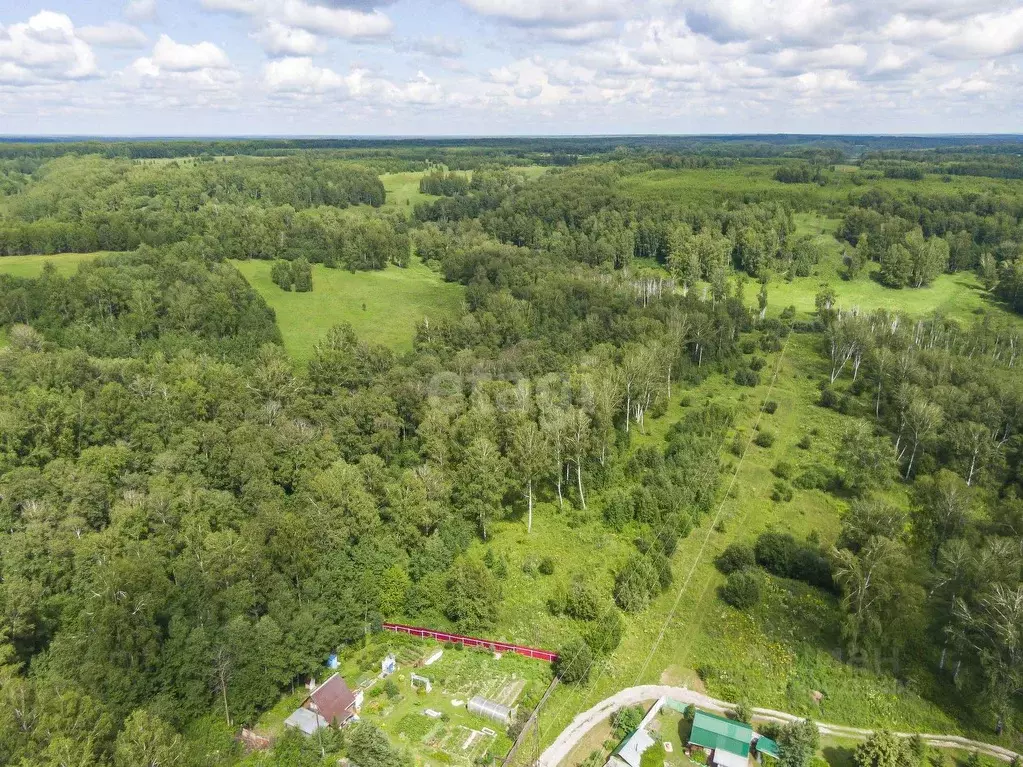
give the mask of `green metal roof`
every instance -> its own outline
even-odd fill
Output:
[[[749,725],[714,715],[701,711],[697,711],[694,718],[689,742],[707,749],[719,749],[744,757],[749,755],[753,729]]]
[[[760,736],[756,742],[756,750],[759,752],[775,758],[780,758],[779,748],[777,743],[773,740],[764,736]]]

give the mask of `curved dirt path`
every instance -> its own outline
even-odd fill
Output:
[[[713,698],[687,688],[662,685],[644,685],[624,689],[575,717],[571,723],[542,754],[538,762],[538,767],[557,767],[568,755],[590,729],[608,717],[619,708],[656,700],[663,696],[710,711],[722,714],[732,710],[735,704]],[[973,750],[1008,762],[1017,756],[1016,752],[999,746],[971,740],[959,736],[921,733],[921,737],[928,745],[941,748],[959,748]],[[822,735],[831,735],[863,740],[872,734],[873,730],[817,722],[817,726]],[[753,713],[758,722],[769,721],[783,724],[798,721],[801,717],[770,709],[754,708]],[[901,737],[909,737],[915,733],[896,732]]]

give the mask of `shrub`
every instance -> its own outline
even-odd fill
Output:
[[[818,549],[810,545],[797,542],[791,535],[777,532],[766,532],[759,537],[754,548],[756,562],[767,571],[775,575],[805,582],[811,585],[830,590],[834,589],[830,560],[821,554]]]
[[[727,603],[740,610],[747,610],[753,607],[760,601],[761,595],[760,577],[756,570],[747,569],[734,572],[728,576],[728,580],[721,590],[721,597]]]
[[[785,320],[789,320],[793,319],[796,315],[796,307],[793,305],[789,305],[783,309],[780,315],[780,319]]]
[[[627,491],[619,489],[609,494],[605,500],[603,511],[604,520],[609,527],[619,532],[635,517],[635,506],[632,498]]]
[[[788,502],[792,500],[793,496],[793,491],[791,485],[784,481],[780,480],[775,482],[772,490],[771,499],[776,502]]]
[[[723,573],[727,575],[737,571],[754,567],[756,563],[754,552],[750,545],[743,543],[731,543],[715,560],[716,567]]]
[[[797,447],[804,450],[809,450],[812,445],[812,438],[809,434],[805,434],[800,440],[797,444]]]
[[[757,345],[756,340],[752,338],[748,338],[743,340],[740,348],[743,354],[752,354],[756,351]]]
[[[744,368],[737,371],[734,376],[734,382],[738,385],[752,387],[757,386],[760,382],[760,377],[758,373],[748,368]]]
[[[625,623],[618,609],[612,605],[605,608],[603,612],[593,621],[589,623],[586,629],[584,638],[594,655],[607,655],[614,651],[620,643],[624,633]]]
[[[541,560],[538,567],[539,572],[544,575],[552,575],[555,571],[555,563],[553,558],[549,556],[545,556]]]
[[[794,486],[800,489],[810,489],[827,490],[832,487],[835,481],[833,473],[828,469],[819,465],[813,465],[808,468],[799,475],[793,482]]]
[[[615,581],[614,597],[616,604],[626,612],[639,612],[646,607],[652,594],[657,590],[659,583],[658,573],[648,557],[637,554],[632,557],[618,574]]]
[[[388,679],[385,684],[383,689],[385,693],[389,699],[393,699],[399,695],[399,690],[397,686],[393,680]]]
[[[739,722],[747,724],[750,724],[752,720],[752,708],[747,701],[740,701],[735,707],[732,712],[734,719]]]
[[[826,386],[821,391],[819,401],[820,406],[827,408],[836,408],[840,401],[839,395],[832,389]]]
[[[570,586],[567,595],[564,612],[571,617],[581,620],[592,620],[596,618],[600,609],[601,598],[595,587],[587,581],[576,578]]]
[[[760,430],[754,440],[757,445],[764,448],[769,448],[775,443],[775,434],[769,430]]]
[[[588,679],[590,669],[593,659],[592,652],[588,644],[579,636],[570,641],[559,650],[558,658],[553,665],[554,674],[565,683],[585,683]]]
[[[642,707],[624,707],[618,710],[613,716],[611,722],[613,732],[616,740],[621,740],[632,733],[638,728],[644,717],[645,713]]]
[[[765,367],[767,363],[766,359],[759,356],[755,356],[750,360],[749,365],[750,369],[754,371],[759,371]]]
[[[772,473],[778,478],[786,480],[791,479],[794,473],[794,468],[792,464],[786,461],[779,461],[772,469]]]
[[[777,411],[778,405],[777,401],[772,400],[768,400],[764,405],[763,410],[768,414],[773,415]]]

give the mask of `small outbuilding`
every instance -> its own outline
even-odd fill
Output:
[[[711,767],[746,767],[750,753],[753,731],[750,725],[701,711],[697,711],[694,717],[688,747],[698,746],[708,752],[707,764]]]
[[[484,698],[481,696],[474,696],[467,704],[467,709],[470,713],[487,718],[501,723],[507,725],[511,723],[514,717],[515,709]]]
[[[285,727],[299,730],[308,735],[314,734],[318,729],[328,726],[326,720],[318,714],[306,708],[297,708],[284,722]]]
[[[335,673],[323,683],[312,690],[300,708],[295,710],[285,721],[285,726],[301,730],[310,735],[320,728],[331,725],[340,727],[356,717],[363,701],[363,690],[352,691],[340,674]]]
[[[618,747],[613,751],[607,763],[608,767],[640,767],[642,755],[647,749],[655,746],[655,741],[646,729],[641,727],[635,731],[620,743]]]
[[[780,758],[779,746],[773,739],[760,735],[754,741],[753,746],[758,756],[761,755],[766,755],[776,759]]]

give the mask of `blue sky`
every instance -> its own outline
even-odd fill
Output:
[[[483,135],[640,133],[893,132],[897,133],[1016,132],[1023,130],[1023,4],[1015,0],[471,0],[50,0],[0,0],[0,134],[200,135]]]

